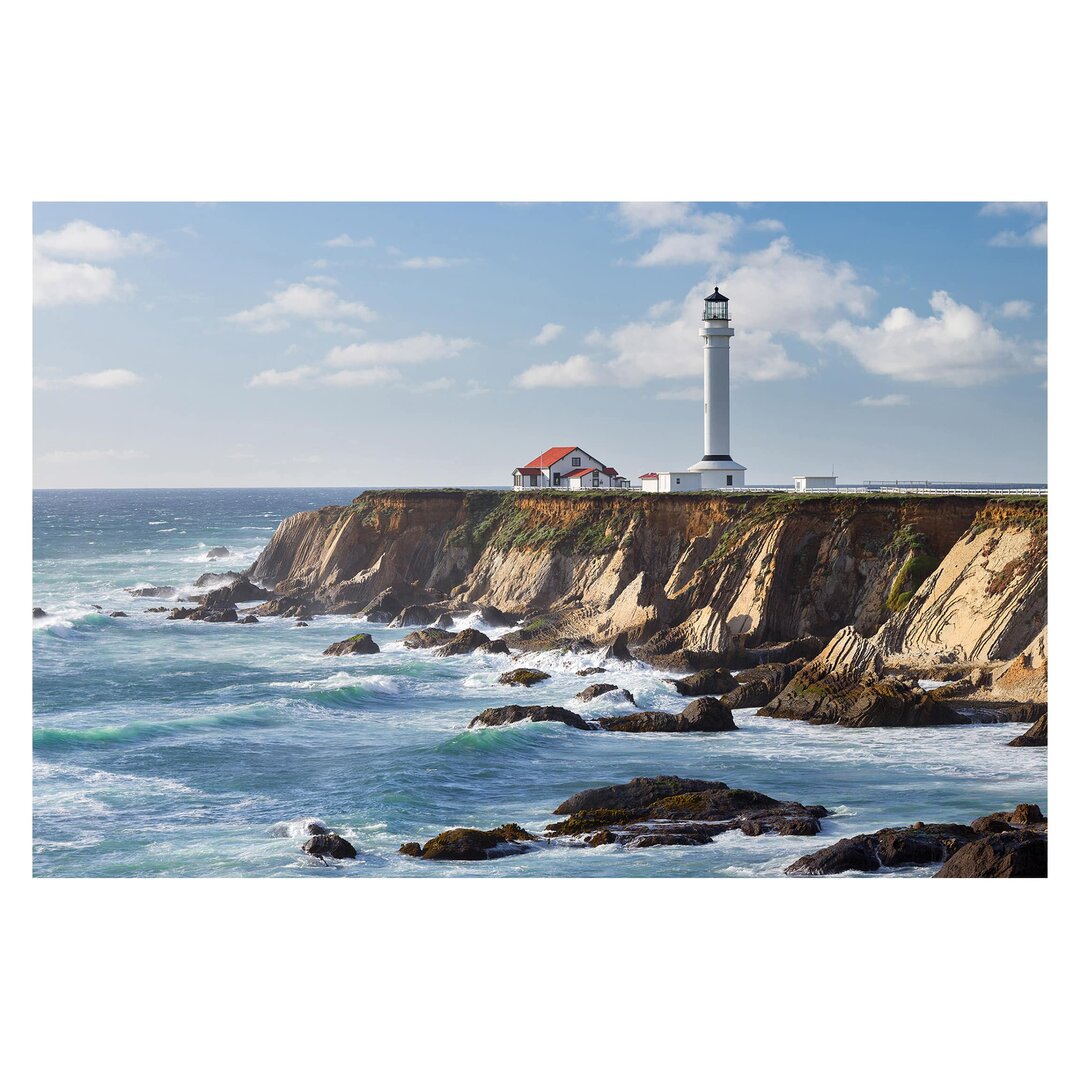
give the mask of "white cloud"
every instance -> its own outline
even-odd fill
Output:
[[[142,233],[132,233],[125,235],[114,229],[104,229],[83,220],[75,220],[57,230],[47,231],[34,236],[34,250],[49,258],[73,260],[92,260],[96,262],[108,262],[133,255],[145,254],[156,248],[156,241]]]
[[[446,268],[464,263],[467,259],[459,258],[452,258],[432,255],[434,256],[417,256],[404,259],[399,262],[399,267],[411,269],[437,269]]]
[[[1003,318],[1028,318],[1032,314],[1033,306],[1031,302],[1026,300],[1010,300],[1005,302],[999,307],[998,312],[999,316]]]
[[[42,232],[34,236],[33,251],[33,302],[35,307],[50,307],[71,304],[90,304],[125,298],[133,292],[132,286],[122,281],[112,267],[97,265],[152,251],[158,242],[141,233],[124,234],[114,229],[104,229],[83,220],[75,220],[56,230]]]
[[[684,220],[690,212],[690,204],[675,202],[625,202],[618,205],[616,212],[617,218],[635,233],[646,230],[668,227]]]
[[[269,369],[259,372],[250,379],[246,385],[250,388],[273,388],[285,386],[294,386],[308,381],[318,373],[319,369],[309,365],[303,365],[291,369],[283,370]]]
[[[91,304],[123,297],[131,293],[130,287],[122,283],[113,268],[83,263],[60,262],[35,253],[33,261],[33,303],[35,307],[50,307],[71,304]]]
[[[84,450],[60,450],[52,451],[39,455],[39,460],[53,462],[66,462],[109,459],[116,460],[129,460],[145,458],[145,453],[136,450],[96,449]]]
[[[72,388],[100,390],[130,387],[143,381],[139,375],[127,369],[108,369],[97,372],[85,373],[55,378],[34,378],[34,389]]]
[[[335,347],[328,352],[324,362],[332,367],[350,367],[368,365],[391,365],[421,363],[455,358],[474,343],[469,338],[446,338],[438,334],[424,333],[407,338]]]
[[[766,218],[754,222],[750,224],[750,228],[761,231],[774,232],[784,232],[785,228],[784,223],[776,219]]]
[[[979,212],[979,216],[1002,216],[1014,214],[1025,214],[1034,217],[1042,217],[1046,215],[1048,205],[1044,202],[990,202],[983,205]]]
[[[1004,230],[994,235],[988,242],[990,246],[1003,247],[1047,247],[1048,227],[1046,221],[1033,226],[1022,233],[1018,233],[1012,230]]]
[[[337,236],[329,240],[323,242],[322,246],[333,248],[369,248],[375,245],[374,238],[370,237],[355,239],[346,233],[342,233]]]
[[[318,285],[323,285],[331,287],[339,285],[339,281],[331,276],[320,274],[314,274],[305,276],[306,283]]]
[[[308,320],[325,332],[347,332],[352,329],[344,320],[357,319],[367,322],[375,319],[375,314],[364,302],[344,300],[332,289],[308,283],[294,283],[273,294],[269,301],[226,317],[226,321],[253,331],[262,333],[284,330],[295,320]]]
[[[855,402],[856,405],[862,407],[892,407],[905,406],[910,403],[909,399],[907,395],[894,393],[885,395],[878,397],[864,397]]]
[[[414,392],[419,393],[432,393],[445,392],[453,388],[456,380],[445,376],[425,382],[419,384],[413,388]]]
[[[552,322],[544,324],[538,333],[530,339],[530,343],[537,346],[542,346],[548,344],[558,338],[565,331],[565,326]]]
[[[863,366],[872,372],[905,381],[924,381],[959,387],[977,385],[1011,373],[1035,370],[1045,364],[1045,355],[1040,346],[1005,336],[976,311],[954,300],[945,291],[936,291],[930,298],[931,315],[924,318],[907,308],[898,307],[889,312],[878,326],[855,326],[846,321],[838,323],[828,331],[827,337],[849,350]]]
[[[678,222],[679,228],[662,233],[651,249],[637,259],[635,265],[643,267],[702,264],[717,266],[726,260],[728,254],[726,248],[737,232],[740,224],[739,219],[722,212],[705,214],[688,214]]]
[[[395,369],[379,367],[370,367],[357,369],[346,369],[321,376],[320,381],[329,385],[343,387],[364,387],[399,382],[401,378],[401,373]]]
[[[599,385],[605,382],[605,368],[585,355],[579,354],[570,357],[564,361],[532,366],[519,374],[514,380],[514,385],[524,389],[577,387]]]

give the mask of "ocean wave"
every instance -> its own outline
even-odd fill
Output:
[[[328,830],[328,826],[322,818],[310,817],[276,822],[269,830],[269,836],[277,838],[309,838],[312,834],[308,827],[312,825],[324,831]]]
[[[375,698],[400,696],[411,681],[392,675],[378,673],[358,676],[348,672],[340,671],[324,678],[273,682],[266,685],[277,688],[304,692],[303,696],[317,703],[327,705],[356,704]]]

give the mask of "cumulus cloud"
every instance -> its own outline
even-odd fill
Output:
[[[308,365],[303,365],[294,368],[285,370],[267,369],[256,374],[245,384],[250,388],[275,388],[285,386],[294,386],[308,381],[318,373],[319,368]]]
[[[419,393],[432,393],[445,392],[453,388],[455,383],[454,379],[445,376],[421,383],[413,388],[414,392]]]
[[[1031,302],[1026,300],[1009,300],[1000,305],[998,312],[999,316],[1003,318],[1028,318],[1032,314],[1033,306]]]
[[[1048,227],[1046,222],[1041,222],[1022,232],[1017,232],[1013,230],[1004,230],[994,235],[988,242],[990,246],[1001,247],[1047,247]]]
[[[469,338],[447,338],[439,334],[424,333],[407,338],[335,347],[328,352],[324,362],[331,367],[349,367],[369,365],[392,365],[421,363],[455,358],[474,343]]]
[[[600,385],[605,381],[605,367],[582,354],[576,354],[563,361],[532,366],[519,374],[514,380],[514,385],[524,389],[578,387]]]
[[[307,282],[291,284],[273,294],[270,301],[225,317],[227,322],[256,332],[266,333],[284,330],[297,320],[304,320],[327,332],[339,332],[353,329],[346,320],[360,320],[368,323],[376,318],[375,313],[364,302],[343,300],[334,289]]]
[[[52,378],[34,378],[34,389],[56,389],[69,388],[103,390],[123,388],[135,385],[143,381],[139,375],[127,369],[108,369],[97,372],[83,373],[69,376]]]
[[[466,262],[464,258],[453,258],[434,255],[430,256],[418,256],[406,258],[400,261],[398,265],[403,268],[412,269],[437,269],[446,268]]]
[[[530,339],[530,343],[537,346],[542,346],[548,344],[558,338],[565,330],[564,326],[553,322],[549,322],[544,324],[538,333]]]
[[[681,202],[623,202],[616,209],[616,218],[634,233],[642,231],[667,227],[685,220],[691,210],[690,204]]]
[[[101,228],[83,220],[75,220],[59,229],[36,234],[34,238],[35,251],[50,258],[102,262],[109,262],[129,256],[148,253],[156,247],[156,241],[141,233],[122,234],[119,230]]]
[[[766,218],[751,223],[750,228],[760,231],[773,232],[784,232],[785,228],[784,223],[776,219]]]
[[[1013,373],[1035,370],[1045,365],[1045,354],[1040,346],[1004,335],[975,310],[954,300],[946,291],[936,291],[930,298],[931,315],[923,318],[904,306],[892,309],[877,326],[856,326],[844,320],[828,330],[827,337],[850,351],[867,370],[903,381],[923,381],[958,387],[977,385]]]
[[[855,402],[856,405],[862,407],[892,407],[905,406],[910,403],[907,395],[894,393],[876,397],[867,396],[862,398]]]
[[[704,214],[689,214],[678,220],[678,226],[662,233],[650,250],[639,256],[635,264],[640,267],[703,264],[717,266],[726,259],[728,246],[739,229],[739,219],[722,211]]]
[[[357,369],[345,369],[320,376],[320,381],[329,385],[343,387],[365,387],[399,382],[402,377],[400,372],[395,369],[380,367],[369,367]]]
[[[120,279],[113,267],[98,265],[152,251],[158,242],[140,233],[124,234],[114,229],[104,229],[83,220],[76,220],[56,230],[46,231],[35,235],[33,247],[33,302],[35,307],[51,307],[72,304],[92,304],[125,298],[133,292],[133,287]]]
[[[352,238],[349,234],[344,232],[329,240],[323,242],[322,246],[330,248],[369,248],[375,246],[375,241],[373,237],[368,237],[357,239]]]

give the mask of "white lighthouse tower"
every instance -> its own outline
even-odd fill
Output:
[[[702,489],[710,489],[744,486],[746,468],[733,460],[730,453],[730,342],[735,330],[730,326],[728,299],[720,293],[718,287],[705,299],[702,326],[699,332],[704,341],[704,452],[701,460],[690,467],[690,471],[700,474]]]

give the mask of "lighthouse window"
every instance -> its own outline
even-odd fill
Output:
[[[726,478],[726,482],[727,486],[733,486],[733,476],[727,473]]]

